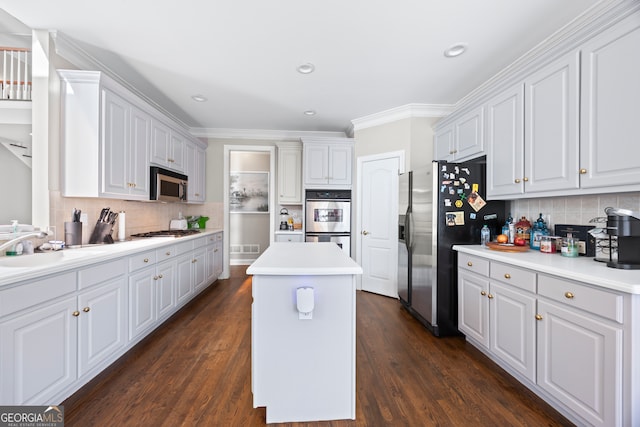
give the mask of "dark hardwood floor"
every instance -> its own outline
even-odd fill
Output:
[[[265,426],[265,408],[252,409],[250,325],[251,281],[244,273],[246,267],[232,267],[231,278],[216,283],[93,381],[64,402],[65,426]],[[356,420],[281,424],[291,426],[565,426],[572,424],[460,337],[435,338],[406,312],[396,300],[364,292],[357,293],[357,403]]]

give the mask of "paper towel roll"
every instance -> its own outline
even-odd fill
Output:
[[[121,241],[125,241],[126,234],[125,227],[125,212],[121,211],[118,216],[119,220],[118,235],[118,240]]]

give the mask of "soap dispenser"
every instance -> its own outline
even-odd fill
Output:
[[[18,220],[11,220],[12,232],[12,239],[16,239],[18,236]],[[7,250],[6,252],[6,256],[14,256],[19,255],[17,251],[17,248],[15,244],[11,247],[11,250]]]

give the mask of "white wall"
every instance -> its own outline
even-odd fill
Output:
[[[365,156],[403,150],[405,151],[405,170],[413,170],[427,165],[433,160],[433,134],[432,125],[440,118],[408,118],[372,127],[356,130],[354,135],[355,143],[355,158]]]
[[[0,224],[10,224],[10,220],[16,219],[23,224],[31,224],[31,169],[7,149],[4,145],[0,144],[0,200],[2,201],[0,205]]]

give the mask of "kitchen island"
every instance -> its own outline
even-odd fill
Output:
[[[266,407],[266,423],[355,419],[355,312],[355,275],[362,274],[362,268],[333,243],[281,243],[275,242],[246,271],[252,276],[252,387],[254,407]]]

